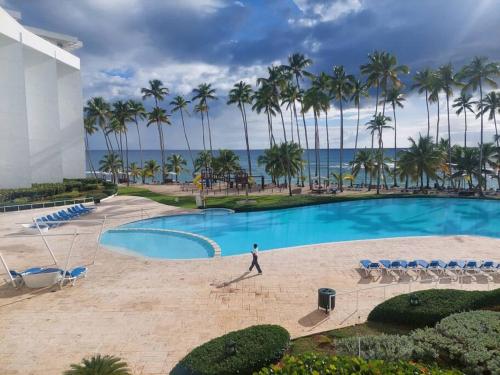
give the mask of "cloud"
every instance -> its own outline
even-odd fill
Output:
[[[289,23],[307,27],[311,27],[321,22],[328,22],[335,21],[349,14],[359,12],[362,8],[362,4],[361,0],[293,0],[302,13],[303,17],[289,19]]]

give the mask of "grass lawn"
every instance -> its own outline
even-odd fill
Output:
[[[340,339],[355,336],[379,335],[384,334],[397,334],[401,335],[408,334],[411,330],[411,328],[407,327],[384,323],[367,322],[365,323],[338,329],[300,338],[293,340],[290,349],[290,354],[295,355],[310,352],[318,352],[328,354],[335,354],[335,348],[334,344],[336,339]]]
[[[245,196],[208,197],[206,201],[207,208],[227,208],[242,212],[294,207],[325,203],[345,201],[361,199],[380,199],[392,197],[387,195],[383,195],[377,196],[371,193],[358,193],[354,194],[346,194],[341,196],[329,195],[296,195],[292,196],[284,195],[249,195],[248,202],[245,202]],[[119,187],[118,192],[119,195],[128,195],[145,197],[160,203],[186,208],[196,208],[195,202],[195,198],[191,196],[177,196],[155,193],[145,188],[129,187]]]

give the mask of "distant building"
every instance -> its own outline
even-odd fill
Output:
[[[69,52],[83,45],[74,37],[30,27],[26,27],[20,24],[21,14],[0,8],[0,188],[30,187],[34,183],[59,182],[66,178],[81,178],[85,176],[85,152],[82,107],[82,95],[79,58]]]

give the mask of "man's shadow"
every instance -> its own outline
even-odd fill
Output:
[[[215,286],[218,288],[218,289],[226,287],[232,284],[237,283],[246,279],[248,279],[259,276],[261,275],[257,273],[258,274],[249,275],[250,273],[250,271],[246,271],[240,276],[229,281],[221,283],[221,284]]]

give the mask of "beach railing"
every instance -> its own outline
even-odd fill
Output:
[[[33,209],[53,207],[71,205],[83,203],[93,202],[95,198],[91,197],[83,198],[67,200],[63,200],[44,202],[29,203],[16,205],[12,205],[0,206],[0,212],[9,212],[26,210]]]

